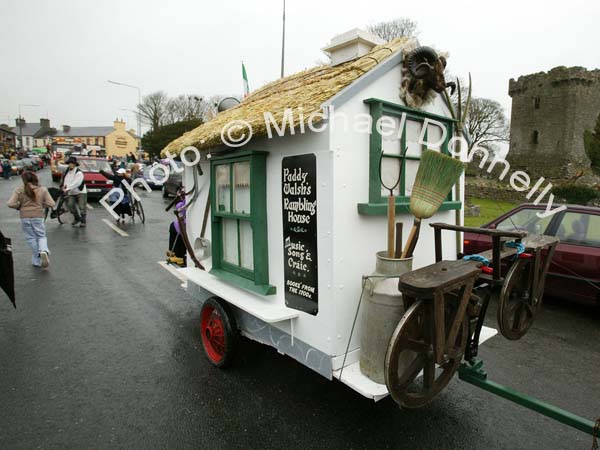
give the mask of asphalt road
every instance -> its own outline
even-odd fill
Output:
[[[0,295],[0,449],[200,448],[329,449],[345,448],[452,449],[590,449],[591,437],[455,379],[437,400],[419,411],[400,410],[390,398],[374,404],[339,382],[327,380],[298,363],[262,345],[244,341],[235,367],[224,372],[211,366],[202,355],[198,330],[199,304],[180,288],[180,283],[156,263],[163,258],[170,218],[159,192],[144,195],[147,223],[122,225],[127,237],[117,234],[101,220],[110,216],[96,203],[91,206],[88,229],[74,229],[51,220],[46,227],[53,258],[48,272],[30,267],[30,252],[21,235],[18,215],[4,206],[10,193],[20,180],[0,181],[0,229],[14,240],[18,310],[14,310],[6,298]],[[551,300],[529,334],[516,343],[497,336],[483,345],[480,354],[491,379],[543,399],[591,419],[600,416],[600,315],[597,310]],[[494,310],[488,316],[493,327]],[[42,177],[49,183],[47,168]]]

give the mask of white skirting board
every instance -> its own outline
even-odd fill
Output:
[[[339,369],[333,372],[333,376],[365,397],[378,401],[390,394],[389,393],[385,384],[380,384],[373,381],[360,372],[359,362],[358,361],[346,366],[343,370]],[[498,333],[496,329],[484,326],[481,331],[480,340],[480,345]],[[340,375],[341,373],[342,379],[340,380]]]

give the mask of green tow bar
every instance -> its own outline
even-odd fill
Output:
[[[487,374],[483,369],[483,361],[475,358],[471,363],[463,362],[459,370],[459,378],[464,381],[532,410],[558,421],[564,424],[594,436],[594,422],[562,409],[487,379]]]

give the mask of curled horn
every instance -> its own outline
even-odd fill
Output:
[[[407,65],[412,76],[416,78],[425,78],[430,73],[438,59],[437,53],[431,47],[418,47],[409,53],[407,57]]]
[[[457,86],[455,82],[447,82],[446,85],[446,87],[449,87],[451,91],[450,90],[450,95],[453,95],[455,91]]]

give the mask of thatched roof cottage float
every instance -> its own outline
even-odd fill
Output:
[[[188,194],[187,235],[203,267],[196,267],[188,255],[188,267],[178,271],[187,281],[188,291],[204,304],[201,320],[203,345],[211,363],[220,366],[228,364],[237,333],[273,347],[330,379],[338,376],[345,360],[342,381],[369,398],[378,399],[387,394],[386,385],[366,377],[358,368],[361,338],[361,319],[352,330],[362,289],[362,276],[372,272],[376,253],[386,248],[387,190],[381,185],[380,174],[385,184],[394,185],[401,165],[405,166],[398,184],[393,190],[396,220],[404,225],[405,237],[414,220],[408,208],[413,183],[424,147],[447,153],[455,122],[442,92],[447,87],[443,77],[446,58],[403,37],[386,43],[363,31],[355,30],[336,37],[324,50],[331,56],[331,63],[279,79],[251,93],[245,100],[170,143],[162,154],[178,155],[189,146],[197,148],[202,158],[198,165],[185,167],[184,182]],[[455,223],[463,204],[462,176],[431,221]],[[424,225],[414,253],[413,269],[434,263],[433,232]],[[444,245],[444,256],[454,260],[459,250],[453,238]],[[202,260],[201,237],[211,240],[211,256]],[[182,158],[194,160],[194,152],[188,150]],[[247,129],[242,120],[253,128],[251,140]],[[418,143],[424,137],[429,144]],[[224,146],[226,140],[236,141]],[[405,160],[400,158],[406,148]]]

